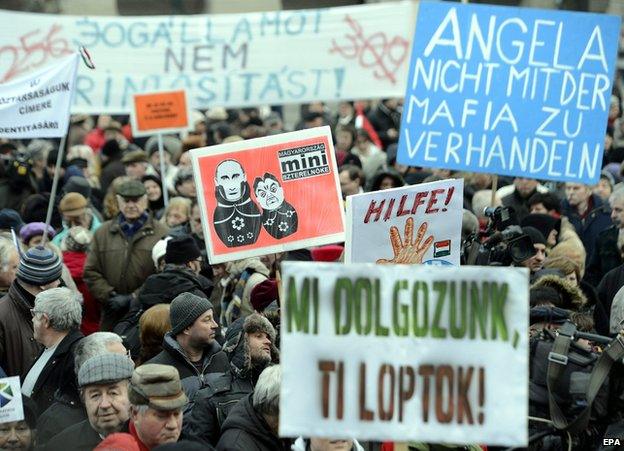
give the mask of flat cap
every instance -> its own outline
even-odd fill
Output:
[[[140,197],[146,194],[146,190],[142,182],[135,180],[129,180],[121,184],[117,190],[117,194],[123,197],[128,198],[135,198]]]
[[[89,385],[102,385],[112,383],[131,378],[134,370],[134,364],[131,359],[125,355],[113,353],[106,353],[88,359],[80,368],[78,375],[78,384],[80,388]]]
[[[145,405],[156,410],[174,410],[184,407],[188,401],[181,384],[178,370],[174,367],[169,365],[153,364],[145,364],[135,369],[132,375],[129,392],[129,397],[130,403],[136,406]]]
[[[148,156],[146,152],[142,150],[135,150],[127,153],[123,156],[121,160],[123,164],[128,164],[138,162],[148,162]]]

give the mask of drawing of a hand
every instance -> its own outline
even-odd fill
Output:
[[[424,221],[420,226],[415,240],[413,240],[413,235],[414,221],[411,216],[406,222],[404,232],[404,241],[401,240],[400,233],[396,226],[392,226],[390,230],[390,240],[393,250],[394,256],[391,260],[383,259],[377,259],[376,264],[415,264],[422,263],[424,255],[431,246],[434,240],[434,236],[430,236],[422,242],[427,230],[428,224]]]

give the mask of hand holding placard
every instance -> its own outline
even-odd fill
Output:
[[[428,223],[423,221],[418,230],[416,240],[412,241],[414,224],[414,220],[411,216],[406,222],[404,232],[405,239],[402,243],[398,228],[394,226],[390,228],[390,240],[393,248],[394,256],[391,260],[383,259],[378,259],[376,263],[381,264],[418,264],[422,263],[425,254],[432,244],[434,240],[434,236],[430,236],[420,245],[427,230]]]

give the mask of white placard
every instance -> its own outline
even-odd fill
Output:
[[[19,376],[0,378],[0,423],[22,421],[24,418],[24,414]]]
[[[345,262],[350,263],[379,263],[460,265],[461,241],[461,229],[463,210],[463,179],[434,182],[356,195],[347,197],[347,236],[345,244]]]
[[[13,139],[22,138],[46,138],[61,137],[67,133],[70,110],[75,84],[78,61],[78,54],[74,53],[57,61],[53,64],[21,78],[14,79],[9,82],[0,84],[0,137]]]
[[[439,443],[526,446],[528,438],[528,270],[520,268],[444,267],[391,265],[284,262],[281,340],[282,383],[280,401],[280,435],[371,440],[416,441]]]

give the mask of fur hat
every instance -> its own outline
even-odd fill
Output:
[[[546,275],[535,282],[530,288],[545,287],[550,287],[555,289],[561,296],[561,303],[556,307],[559,307],[570,310],[577,311],[587,303],[587,299],[580,289],[567,280],[555,275]]]

